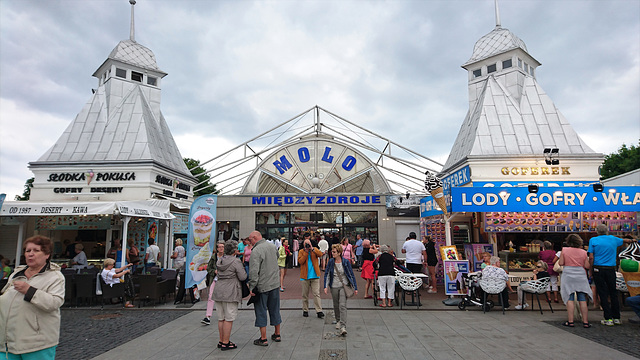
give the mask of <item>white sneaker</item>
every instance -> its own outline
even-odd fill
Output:
[[[339,322],[337,322],[335,326],[335,328],[339,330],[341,327],[341,323]]]
[[[340,335],[344,336],[348,334],[347,333],[346,327],[342,326],[344,327],[341,327],[340,331]]]
[[[429,289],[427,292],[427,293],[432,294],[438,293],[436,292],[438,291],[431,289]]]
[[[622,323],[620,319],[613,319],[613,324],[616,325],[621,325]]]
[[[528,305],[530,304],[526,303],[522,305],[516,305],[515,308],[517,310],[521,310],[525,309],[530,306]]]
[[[614,326],[614,324],[613,320],[610,319],[606,320],[608,319],[604,319],[600,321],[601,324],[607,326]]]

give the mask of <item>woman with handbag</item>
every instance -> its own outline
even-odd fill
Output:
[[[343,336],[347,334],[346,326],[347,316],[347,299],[357,293],[357,286],[355,277],[350,262],[343,257],[343,247],[339,244],[334,244],[331,248],[331,253],[332,257],[329,261],[324,276],[324,291],[327,295],[329,287],[331,291],[336,322],[336,328],[339,334]]]

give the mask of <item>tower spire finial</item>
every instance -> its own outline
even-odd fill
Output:
[[[134,16],[134,5],[136,4],[136,0],[129,0],[129,1],[131,5],[131,15],[130,34],[130,40],[135,42],[135,35]]]
[[[500,28],[501,26],[500,15],[499,11],[498,0],[494,0],[495,6],[496,25],[496,28]]]

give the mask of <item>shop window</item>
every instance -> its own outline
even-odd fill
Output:
[[[492,64],[487,67],[487,72],[490,73],[496,72],[497,68],[496,64]]]
[[[351,211],[347,212],[344,212],[344,217],[345,223],[366,224],[377,224],[377,212],[358,212]]]
[[[502,68],[504,69],[511,68],[512,66],[512,60],[510,59],[506,60],[505,59],[502,63]]]
[[[131,74],[131,80],[139,82],[142,82],[143,78],[143,74],[138,72],[132,71]]]
[[[126,78],[126,70],[118,68],[116,68],[116,76],[122,78]]]
[[[295,224],[304,223],[312,223],[313,221],[311,218],[311,214],[315,214],[315,213],[309,212],[294,212],[296,213],[291,213],[291,223],[297,223]],[[315,219],[315,215],[314,216],[314,221]]]
[[[477,69],[473,71],[473,74],[474,78],[480,77],[482,74],[481,69]]]
[[[147,83],[148,85],[157,86],[157,78],[155,77],[148,76],[147,79]]]
[[[288,223],[288,213],[284,212],[261,212],[256,214],[256,224],[284,224]]]

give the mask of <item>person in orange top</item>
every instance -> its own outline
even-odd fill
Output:
[[[313,294],[314,305],[318,318],[324,318],[324,314],[322,309],[320,295],[320,277],[319,260],[323,255],[322,251],[310,241],[310,234],[305,234],[304,238],[303,247],[299,252],[298,259],[300,266],[300,279],[302,282],[303,314],[304,317],[308,317],[309,303],[308,294],[310,288]]]

